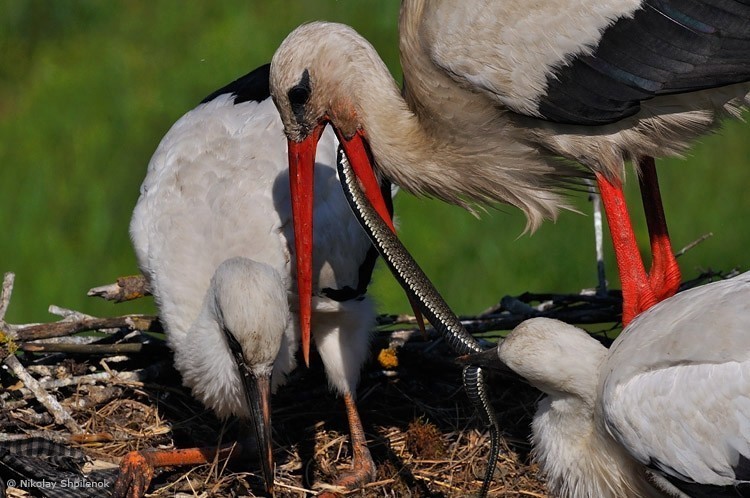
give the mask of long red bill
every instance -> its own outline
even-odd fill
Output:
[[[323,130],[324,126],[320,124],[307,138],[300,142],[288,141],[288,151],[292,212],[294,229],[297,270],[297,283],[299,299],[299,316],[302,351],[305,364],[309,366],[310,337],[311,329],[312,281],[313,228],[314,168],[317,145]]]

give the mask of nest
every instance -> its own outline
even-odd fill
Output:
[[[132,450],[209,446],[234,441],[238,431],[236,421],[221,421],[192,398],[181,384],[155,317],[130,316],[102,319],[54,308],[64,319],[51,324],[11,325],[2,321],[12,290],[12,278],[7,276],[0,304],[0,346],[5,368],[0,371],[0,455],[8,442],[34,435],[82,450],[89,460],[83,471],[103,471],[114,477],[120,458]],[[480,490],[490,447],[488,434],[462,391],[460,369],[453,354],[433,330],[424,335],[415,326],[413,317],[383,316],[375,335],[371,356],[362,373],[357,403],[377,472],[376,480],[348,496],[379,497],[461,497],[475,494]],[[350,467],[351,452],[343,402],[329,391],[320,360],[313,355],[310,368],[298,368],[272,399],[276,497],[299,497],[321,493]],[[546,496],[543,478],[531,460],[528,441],[531,419],[540,393],[516,379],[490,378],[490,393],[503,430],[500,459],[494,473],[490,496]],[[218,461],[200,467],[159,469],[149,489],[150,496],[263,496],[259,467],[254,461]],[[594,296],[585,294],[568,296],[530,295],[508,299],[479,316],[466,319],[469,330],[508,329],[528,316],[573,314],[579,319],[612,322],[602,330],[606,331],[617,321],[617,294]],[[695,285],[717,276],[713,271],[689,283]],[[91,329],[99,333],[83,337],[71,333]],[[10,488],[9,496],[25,496],[24,491]]]
[[[434,338],[397,349],[396,364],[385,370],[375,358],[366,365],[358,392],[358,406],[378,473],[375,480],[351,496],[466,496],[479,491],[489,449],[489,438],[462,391],[459,368],[453,364],[450,353]],[[58,379],[108,372],[113,376],[48,390],[86,434],[77,436],[60,423],[13,377],[3,373],[4,403],[0,425],[4,434],[44,434],[80,447],[98,466],[114,465],[129,451],[153,448],[208,446],[232,440],[237,432],[236,421],[221,422],[191,397],[170,365],[166,348],[161,354],[160,373],[150,381],[119,381],[118,372],[139,372],[155,361],[150,354],[103,358],[80,354],[56,355],[43,365],[32,355],[21,360],[32,375],[44,385]],[[350,466],[348,427],[342,401],[329,391],[320,362],[313,358],[311,369],[298,369],[273,398],[273,433],[277,496],[299,497],[326,490],[324,483],[331,483]],[[505,430],[501,460],[496,470],[491,493],[496,496],[544,496],[544,487],[534,466],[529,463],[528,427],[538,393],[520,383],[495,382],[493,396]],[[200,496],[262,496],[262,483],[257,465],[252,462],[243,470],[234,462],[219,462],[204,466],[160,470],[149,489],[153,496],[172,496],[176,493]]]

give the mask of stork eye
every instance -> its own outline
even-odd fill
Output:
[[[311,92],[310,77],[308,70],[305,69],[298,83],[288,91],[288,97],[292,106],[304,106],[308,100]]]
[[[292,107],[299,107],[304,106],[309,98],[310,94],[309,88],[301,85],[297,85],[289,90],[288,95],[289,100]]]
[[[307,69],[305,69],[298,84],[293,87],[289,90],[287,95],[290,103],[293,114],[299,123],[304,122],[305,106],[311,94],[310,77]]]

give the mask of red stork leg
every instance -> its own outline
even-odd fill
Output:
[[[358,488],[374,480],[376,475],[376,468],[368,448],[364,431],[353,396],[348,393],[343,396],[350,429],[350,436],[353,456],[352,459],[352,470],[343,474],[337,481],[334,486],[346,491],[350,491]],[[333,498],[339,496],[336,492],[326,492],[319,495],[322,498]]]
[[[652,256],[652,261],[648,276],[650,285],[658,301],[668,298],[675,294],[678,290],[681,278],[680,270],[673,252],[670,241],[660,193],[654,157],[642,157],[638,162],[641,174],[639,178],[641,194],[649,233]]]
[[[623,325],[627,325],[636,315],[658,302],[653,292],[641,258],[627,209],[621,182],[617,181],[613,183],[600,173],[596,173],[596,177],[608,222],[622,287],[623,303],[622,319]]]
[[[210,463],[217,459],[235,458],[241,455],[239,444],[234,443],[215,447],[193,448],[174,450],[156,450],[134,451],[127,454],[121,461],[119,474],[113,489],[113,496],[117,498],[139,498],[143,497],[148,488],[153,477],[155,468],[162,467],[185,465],[197,465]]]

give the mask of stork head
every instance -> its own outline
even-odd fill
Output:
[[[582,329],[557,320],[545,318],[535,318],[526,321],[517,326],[507,339],[500,344],[497,351],[498,359],[538,389],[552,396],[574,396],[593,406],[599,379],[599,368],[607,353],[607,349]]]
[[[325,127],[331,123],[370,203],[393,230],[393,223],[374,171],[374,164],[359,106],[364,84],[357,69],[373,63],[380,64],[387,74],[385,67],[372,46],[348,26],[333,23],[315,22],[299,27],[286,38],[273,57],[270,70],[270,86],[273,99],[280,113],[288,143],[288,150],[297,271],[301,336],[304,360],[309,364],[309,355],[312,285],[313,211],[313,172],[318,141]]]
[[[582,401],[588,406],[593,407],[599,380],[599,369],[607,354],[607,349],[587,333],[581,329],[557,320],[545,318],[532,318],[521,323],[494,349],[461,357],[460,363],[483,366],[503,372],[511,372],[523,378],[536,388],[553,397],[574,397]]]
[[[266,487],[270,494],[273,489],[273,461],[271,441],[271,378],[274,362],[278,356],[284,332],[290,320],[286,289],[278,272],[269,266],[246,258],[237,257],[225,261],[217,269],[211,282],[207,302],[224,337],[239,374],[250,421],[250,432],[254,434],[261,461],[262,471]]]

